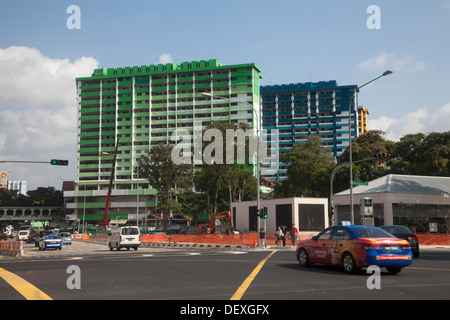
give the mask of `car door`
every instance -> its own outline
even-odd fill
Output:
[[[344,250],[349,248],[350,235],[347,230],[343,227],[336,227],[331,235],[331,236],[328,248],[329,263],[334,265],[338,265],[340,263],[341,255]]]
[[[333,232],[333,227],[325,230],[317,236],[314,240],[310,245],[310,258],[311,262],[329,264],[330,262],[329,248],[331,243],[332,243],[331,236]]]

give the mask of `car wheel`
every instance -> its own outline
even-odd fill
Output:
[[[347,253],[344,254],[342,258],[342,264],[343,268],[346,273],[353,273],[357,271],[358,269],[356,266],[355,260],[354,259],[351,254],[347,252]]]
[[[138,247],[134,247],[134,250],[137,251],[138,249]]]
[[[300,249],[298,255],[298,260],[299,262],[302,267],[307,267],[311,265],[307,252],[305,249]]]
[[[402,267],[386,267],[387,271],[391,274],[395,274],[399,273],[402,269]]]

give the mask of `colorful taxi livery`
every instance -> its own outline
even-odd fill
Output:
[[[364,226],[333,226],[324,230],[310,240],[300,242],[297,247],[296,255],[300,265],[305,266],[315,263],[327,264],[341,266],[347,272],[354,272],[362,267],[366,267],[373,265],[384,267],[391,273],[396,273],[400,272],[402,268],[411,264],[413,259],[410,245],[407,241],[398,238],[380,228]]]

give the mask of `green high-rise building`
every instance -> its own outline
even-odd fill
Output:
[[[109,216],[110,220],[122,219],[136,221],[136,213],[140,213],[140,218],[150,212],[154,213],[156,205],[155,190],[148,185],[148,181],[139,177],[133,172],[139,157],[146,154],[152,146],[170,140],[172,133],[177,129],[194,130],[194,124],[200,121],[204,129],[212,120],[236,123],[246,122],[250,127],[256,127],[256,120],[259,116],[260,69],[254,63],[224,66],[216,60],[177,63],[117,68],[96,69],[91,76],[76,79],[78,110],[78,145],[77,178],[75,191],[65,191],[68,210],[82,220],[92,223],[102,220],[113,163],[115,149],[118,139],[121,143],[118,149]],[[205,96],[204,93],[222,98],[218,99]]]

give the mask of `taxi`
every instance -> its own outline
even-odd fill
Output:
[[[398,238],[378,227],[360,226],[351,225],[353,226],[333,226],[326,229],[310,240],[303,241],[297,244],[296,255],[300,265],[305,267],[315,263],[339,266],[343,267],[344,271],[348,273],[353,273],[363,267],[367,267],[373,265],[386,268],[389,273],[395,274],[401,271],[405,267],[411,264],[413,259],[409,242]]]
[[[48,248],[53,248],[61,250],[62,248],[62,244],[61,239],[60,237],[55,235],[50,234],[48,235],[47,235],[39,241],[39,250],[45,250]]]

